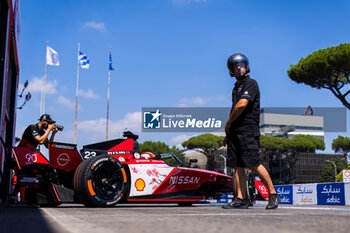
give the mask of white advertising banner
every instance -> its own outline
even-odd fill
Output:
[[[350,181],[350,170],[343,170],[343,182],[345,183],[349,183]]]
[[[345,198],[345,205],[350,205],[350,183],[346,183],[344,184]]]
[[[295,184],[293,190],[293,204],[317,204],[317,188],[316,184]]]

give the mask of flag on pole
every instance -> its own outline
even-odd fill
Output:
[[[114,68],[112,66],[112,60],[111,53],[109,53],[109,70],[114,70]]]
[[[81,67],[81,68],[85,69],[89,69],[89,59],[86,55],[79,51],[79,63]]]
[[[49,65],[59,66],[60,64],[59,60],[59,56],[57,52],[53,49],[52,48],[47,46],[46,60],[46,64]]]

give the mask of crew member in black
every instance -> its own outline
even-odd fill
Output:
[[[29,125],[25,130],[22,136],[22,138],[18,146],[19,147],[25,147],[36,148],[39,144],[43,144],[47,147],[48,147],[48,143],[53,141],[56,133],[57,133],[58,129],[56,127],[56,121],[52,120],[51,116],[49,114],[45,114],[40,117],[40,118],[38,123],[36,124]],[[51,130],[52,132],[50,139],[48,141],[48,137]]]
[[[225,130],[226,136],[223,143],[227,146],[227,166],[235,168],[235,178],[236,188],[235,197],[232,202],[222,206],[223,208],[228,209],[236,208],[243,209],[248,208],[249,203],[247,199],[246,186],[246,178],[244,168],[251,168],[257,174],[268,189],[270,195],[268,204],[265,209],[274,209],[278,207],[280,199],[274,188],[272,181],[268,172],[264,166],[260,163],[259,142],[260,130],[259,132],[260,98],[260,92],[257,82],[248,75],[250,71],[248,59],[245,55],[237,53],[229,57],[227,64],[229,73],[231,77],[235,77],[237,81],[232,93],[232,106],[229,118],[225,126]]]

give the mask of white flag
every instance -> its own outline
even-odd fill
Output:
[[[47,65],[51,65],[58,66],[60,65],[58,53],[50,47],[47,47],[46,61]]]

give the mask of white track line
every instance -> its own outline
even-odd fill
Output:
[[[318,206],[310,206],[294,205],[292,206],[280,204],[278,208],[279,210],[280,208],[287,209],[300,209],[309,210],[331,210],[346,211],[350,211],[350,206],[336,206],[332,207]],[[208,206],[221,206],[227,203],[216,203],[214,204],[194,204],[194,206],[201,206],[199,207]],[[257,204],[259,205],[254,205],[254,207],[249,207],[252,208],[265,208],[265,205]]]
[[[280,206],[277,208],[293,209],[303,209],[308,210],[306,209],[315,210],[331,210],[346,211],[350,211],[350,208],[342,207],[318,207],[302,206]]]

